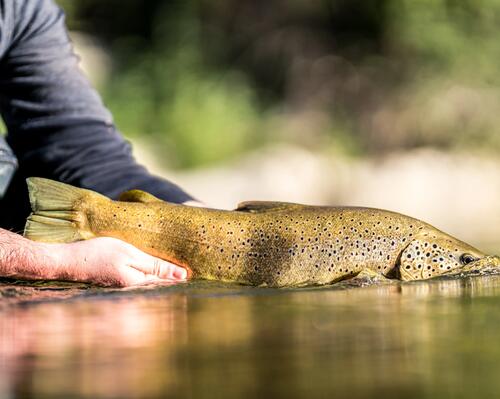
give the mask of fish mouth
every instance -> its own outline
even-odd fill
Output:
[[[496,256],[486,256],[468,264],[458,268],[449,271],[444,275],[458,275],[469,272],[472,273],[497,272],[500,271],[500,257],[495,255]]]

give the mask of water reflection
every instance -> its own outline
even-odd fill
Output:
[[[391,284],[362,288],[326,288],[306,290],[275,290],[196,283],[147,291],[112,292],[108,295],[85,294],[82,298],[3,307],[0,318],[0,397],[77,397],[88,398],[111,397],[229,397],[343,397],[428,398],[494,396],[500,387],[497,375],[500,370],[500,346],[497,341],[500,324],[500,275],[472,278],[439,280],[406,284]]]

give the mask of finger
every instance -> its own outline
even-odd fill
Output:
[[[145,274],[133,268],[129,267],[126,267],[121,271],[122,275],[122,287],[136,287],[150,285],[171,285],[179,282],[179,280],[165,279],[159,278],[158,276],[149,274]]]
[[[128,266],[124,266],[119,269],[121,285],[125,287],[136,286],[141,285],[162,283],[169,283],[171,284],[179,280],[162,279],[155,275],[146,274],[134,268]]]
[[[142,284],[147,280],[145,273],[134,268],[127,266],[123,266],[118,269],[120,284],[125,287],[137,285]]]
[[[145,280],[139,285],[149,285],[153,284],[158,286],[161,285],[173,285],[182,282],[182,280],[162,279],[154,275],[145,275]]]
[[[183,268],[163,260],[141,252],[139,257],[130,266],[146,274],[154,275],[162,279],[183,280],[187,278],[187,271]]]

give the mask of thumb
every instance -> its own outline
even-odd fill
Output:
[[[162,279],[183,280],[187,278],[187,270],[183,268],[171,263],[145,253],[140,252],[140,256],[138,256],[130,266],[147,274],[156,276]]]

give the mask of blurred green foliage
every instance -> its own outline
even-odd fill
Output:
[[[202,0],[171,1],[65,0],[59,3],[67,11],[69,28],[95,36],[113,59],[113,70],[101,89],[120,129],[130,136],[141,136],[152,141],[171,166],[190,167],[207,164],[230,157],[274,140],[285,140],[318,149],[334,147],[341,151],[355,153],[383,152],[423,146],[499,149],[500,78],[497,70],[500,63],[500,0],[328,0],[312,2],[305,0],[283,1],[224,0],[217,2]]]
[[[119,125],[130,135],[150,135],[158,149],[167,153],[170,161],[182,166],[192,166],[213,162],[220,158],[225,158],[251,147],[258,133],[258,116],[253,102],[253,94],[240,75],[228,72],[223,79],[213,74],[203,72],[195,50],[186,46],[167,57],[153,53],[145,55],[139,65],[129,69],[117,78],[110,82],[105,91],[107,102],[115,114]]]

